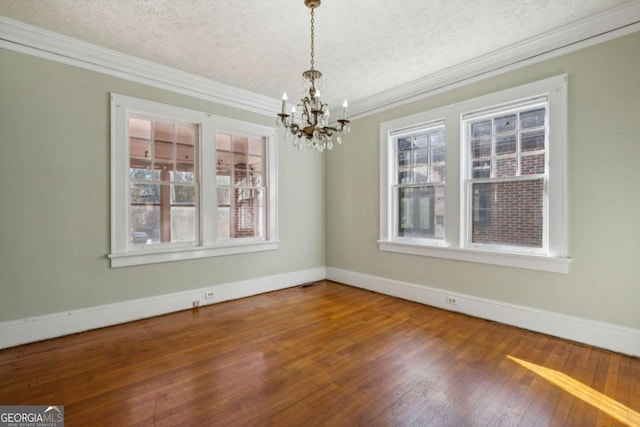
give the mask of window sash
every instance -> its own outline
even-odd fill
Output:
[[[463,148],[466,160],[464,171],[466,209],[464,213],[464,247],[499,251],[548,255],[548,237],[547,237],[549,217],[548,182],[549,175],[548,160],[549,140],[548,135],[549,113],[549,104],[546,95],[462,114],[461,124],[465,131],[463,135]],[[473,189],[476,184],[491,184],[495,197],[501,200],[509,197],[514,200],[506,215],[504,204],[491,205],[484,214],[483,221],[491,220],[491,224],[482,226],[475,220],[474,214],[478,209]],[[540,200],[529,201],[519,192],[511,196],[499,192],[498,188],[506,186],[520,182],[523,190],[531,187],[524,183],[541,181]],[[522,135],[534,132],[544,131],[542,150],[536,146],[534,150],[523,151]],[[531,126],[522,126],[523,115],[544,110],[542,125],[535,120]],[[507,153],[499,152],[499,138],[505,135],[513,136],[513,146],[506,149]],[[478,155],[476,142],[484,138],[490,143],[490,150],[481,150],[482,155]],[[532,174],[523,166],[524,160],[534,159]],[[500,162],[513,159],[514,166],[500,170]],[[539,215],[535,213],[541,204],[541,224],[537,223]],[[530,218],[534,223],[520,222],[520,218]],[[484,125],[475,133],[474,127]],[[528,206],[536,211],[525,211]],[[489,171],[488,176],[484,171],[488,167]],[[540,237],[534,237],[540,232]]]
[[[391,160],[392,179],[388,189],[393,208],[393,224],[391,234],[393,240],[404,241],[432,242],[439,245],[444,239],[444,224],[438,218],[444,218],[444,196],[446,166],[445,141],[446,133],[444,121],[436,120],[420,125],[410,126],[390,132],[388,140],[389,155]],[[403,210],[411,202],[413,207],[410,212]],[[407,220],[415,225],[409,228]],[[406,198],[400,195],[407,194]],[[422,210],[427,209],[427,214]]]

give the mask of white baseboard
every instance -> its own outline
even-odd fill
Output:
[[[163,295],[16,320],[0,322],[0,349],[128,322],[192,308],[193,301],[199,300],[201,306],[287,288],[303,283],[327,279],[384,294],[436,307],[498,322],[575,341],[629,355],[640,357],[640,330],[574,317],[552,312],[485,299],[473,296],[355,272],[328,267],[310,269],[243,281],[222,284],[204,288]],[[458,304],[454,306],[446,303],[447,296],[456,298]],[[205,299],[204,293],[210,290],[215,291],[215,298]]]
[[[194,301],[199,301],[200,306],[241,298],[290,287],[303,283],[325,279],[325,267],[315,268],[248,280],[212,286],[204,288],[98,306],[39,316],[31,318],[0,322],[0,349],[118,324],[192,308]],[[208,289],[214,291],[216,297],[205,300],[205,293]]]
[[[633,356],[640,357],[640,330],[566,315],[472,296],[448,291],[345,270],[328,267],[326,269],[327,279],[384,294],[436,307],[498,322],[598,347]],[[456,297],[457,305],[447,304],[447,297]]]

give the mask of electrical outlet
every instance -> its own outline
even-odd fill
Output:
[[[214,299],[216,296],[215,291],[211,290],[207,290],[206,292],[205,290],[205,296],[204,294],[205,299]]]
[[[192,303],[192,307],[194,308],[198,308],[200,305],[200,301],[198,300],[194,300]]]
[[[458,305],[458,301],[457,297],[453,296],[446,296],[446,303],[452,305]]]

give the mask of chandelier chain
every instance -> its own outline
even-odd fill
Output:
[[[315,69],[314,68],[314,28],[315,30],[314,23],[314,8],[311,8],[311,70]]]

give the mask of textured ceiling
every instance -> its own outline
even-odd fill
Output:
[[[300,73],[309,68],[310,42],[310,11],[301,0],[249,0],[243,1],[213,0],[0,0],[0,15],[38,27],[274,98],[280,98],[283,91],[288,91],[290,101],[298,97],[301,80]],[[335,105],[345,99],[357,101],[484,55],[633,1],[627,0],[369,0],[324,0],[316,15],[315,67],[324,73],[323,98]]]

